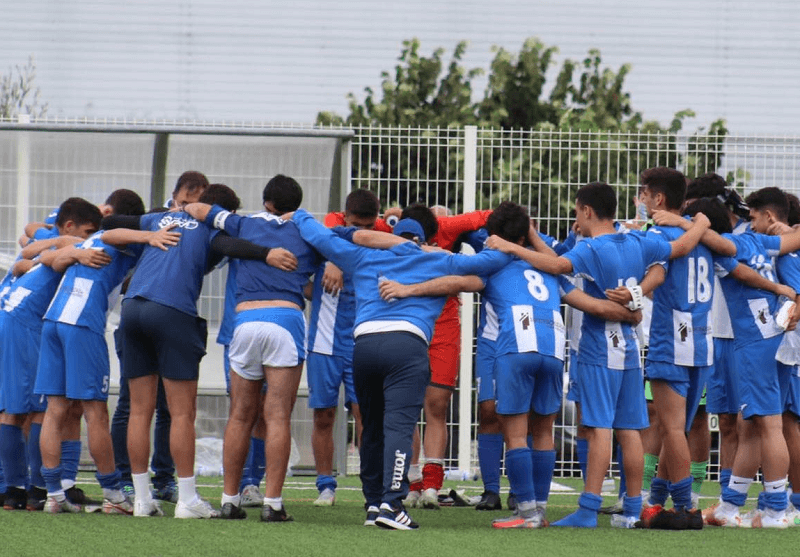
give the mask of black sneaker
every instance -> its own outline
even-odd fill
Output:
[[[15,487],[8,487],[7,489],[3,507],[6,510],[25,510],[27,506],[27,493],[24,489]]]
[[[283,507],[279,510],[275,510],[269,505],[263,505],[262,507],[260,519],[263,522],[290,522],[294,520],[292,516],[286,513],[285,507]]]
[[[378,516],[375,520],[375,524],[385,529],[398,530],[414,530],[419,528],[418,524],[412,520],[401,505],[399,509],[395,510],[387,503],[382,503],[380,507],[380,512]]]
[[[27,503],[26,507],[28,511],[43,511],[47,496],[47,490],[33,485],[27,493]]]
[[[652,520],[649,527],[652,529],[673,530],[685,530],[688,526],[688,519],[685,513],[677,512],[673,509],[662,509]]]
[[[507,499],[507,506],[508,510],[513,511],[515,511],[517,507],[517,502],[516,497],[514,493],[509,493],[509,495]]]
[[[502,505],[500,497],[498,493],[491,491],[484,491],[479,502],[476,506],[476,510],[482,511],[489,510],[502,510]]]
[[[83,490],[73,485],[73,486],[65,490],[65,495],[68,500],[72,503],[78,505],[98,505],[102,504],[102,502],[90,500],[91,499],[87,498]]]
[[[701,530],[703,527],[703,519],[701,511],[698,509],[689,510],[685,509],[680,512],[684,513],[687,519],[687,529],[692,530]]]
[[[231,519],[235,520],[247,518],[247,513],[241,507],[237,506],[232,503],[223,504],[218,518],[225,519]]]
[[[377,517],[379,516],[380,510],[377,506],[372,505],[366,508],[366,519],[363,526],[375,526]]]

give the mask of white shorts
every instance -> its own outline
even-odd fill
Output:
[[[233,372],[245,379],[255,381],[264,378],[263,367],[292,367],[302,364],[305,359],[305,316],[298,310],[286,308],[264,308],[241,312],[237,314],[235,327],[229,350],[230,367]]]

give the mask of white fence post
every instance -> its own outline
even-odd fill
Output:
[[[30,191],[30,165],[31,161],[30,144],[30,131],[19,132],[17,139],[17,193],[15,223],[15,231],[18,233],[23,230],[25,226],[29,221]],[[18,124],[26,124],[30,123],[30,115],[21,113],[18,117]]]
[[[472,454],[472,398],[473,370],[472,347],[474,332],[474,293],[462,293],[460,297],[461,343],[461,350],[459,380],[459,424],[458,447],[458,469],[465,472],[472,472],[471,460]],[[465,126],[464,155],[463,212],[475,211],[476,206],[477,133],[477,126]]]

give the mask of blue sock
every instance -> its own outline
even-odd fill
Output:
[[[250,479],[253,485],[258,486],[265,477],[266,460],[265,449],[265,440],[255,437],[251,437],[250,447],[250,451],[252,455],[252,459],[250,473]]]
[[[766,501],[766,492],[762,490],[758,495],[757,502],[757,509],[760,510],[764,510],[767,508]]]
[[[0,494],[4,494],[6,491],[7,487],[5,481],[5,475],[3,471],[2,464],[1,460],[0,462]]]
[[[316,481],[316,487],[320,493],[325,489],[329,489],[336,490],[338,485],[336,480],[333,476],[327,475],[318,475]]]
[[[42,460],[40,446],[39,444],[42,425],[37,423],[31,423],[26,447],[27,453],[27,461],[30,472],[30,482],[33,487],[45,488],[45,481],[41,474]]]
[[[666,479],[655,477],[651,483],[649,502],[652,505],[658,504],[663,506],[668,498],[670,491],[669,483]]]
[[[693,477],[691,475],[677,482],[669,484],[669,492],[672,498],[674,507],[677,510],[684,509],[689,510],[692,508],[691,491],[693,481]]]
[[[623,502],[623,512],[624,516],[637,518],[640,516],[642,507],[642,499],[641,494],[633,497],[625,495]]]
[[[67,440],[61,442],[61,447],[62,453],[61,457],[62,479],[74,482],[77,476],[81,450],[81,440]]]
[[[732,469],[720,469],[719,476],[719,482],[722,489],[727,488],[732,474]]]
[[[245,487],[252,484],[251,475],[251,471],[253,466],[252,461],[253,455],[252,446],[251,442],[251,446],[244,464],[242,475],[239,488],[239,492],[242,492]]]
[[[101,474],[97,471],[95,475],[98,482],[102,489],[121,490],[121,475],[120,471],[116,470],[112,473],[106,474]]]
[[[726,486],[722,490],[721,498],[724,502],[728,502],[733,504],[739,507],[741,507],[746,503],[747,493],[741,493],[736,491],[731,488]]]
[[[620,480],[618,496],[621,497],[627,492],[626,479],[624,468],[624,460],[623,451],[621,445],[617,444],[616,457],[618,463]]]
[[[533,476],[533,481],[536,499],[537,502],[545,502],[549,499],[550,487],[556,461],[556,454],[555,450],[543,451],[533,450],[532,454]]]
[[[800,493],[797,493],[793,491],[789,499],[792,504],[795,508],[800,509]]]
[[[583,438],[578,438],[576,442],[576,448],[578,461],[580,470],[585,484],[587,470],[588,454],[588,443],[587,439]]]
[[[785,490],[784,491],[772,492],[765,492],[764,500],[766,508],[779,511],[786,509],[788,505],[787,494]]]
[[[21,428],[6,424],[0,425],[0,457],[6,478],[6,483],[8,487],[12,487],[25,488],[28,481],[27,463],[25,457],[25,440]]]
[[[528,448],[519,448],[517,449],[507,450],[505,456],[506,470],[509,480],[511,489],[516,496],[518,502],[528,502],[535,501],[535,492],[533,482],[532,450]]]
[[[484,486],[484,490],[499,494],[500,486],[500,468],[503,451],[503,438],[502,434],[478,434],[478,457],[481,474]]]
[[[597,513],[602,503],[602,497],[593,493],[583,492],[580,496],[578,501],[579,509],[573,513],[554,523],[550,526],[561,527],[597,528]]]
[[[55,493],[63,491],[61,483],[62,471],[61,466],[57,466],[53,468],[47,468],[42,465],[41,474],[43,476],[48,493]]]

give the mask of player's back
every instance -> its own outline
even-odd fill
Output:
[[[343,273],[343,288],[336,295],[325,292],[322,282],[325,267],[329,262],[323,262],[317,269],[314,278],[311,311],[308,329],[308,351],[324,354],[351,354],[353,347],[353,329],[355,321],[356,304],[354,288],[352,278],[349,273]]]

